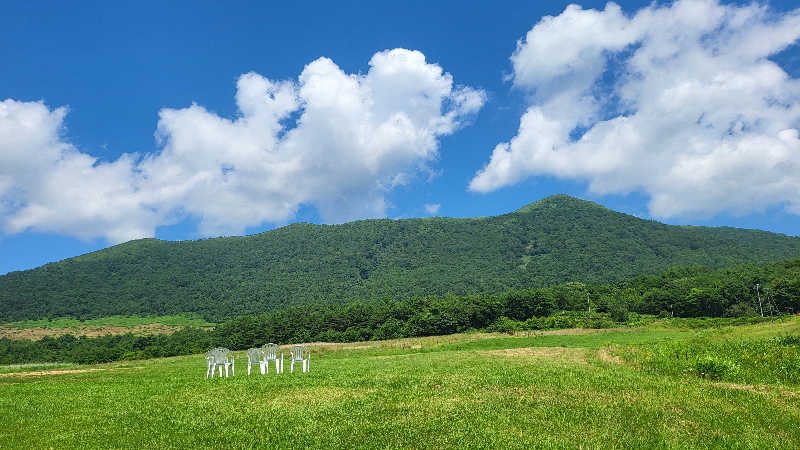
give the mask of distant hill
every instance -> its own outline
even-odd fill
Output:
[[[396,220],[365,220],[339,225],[294,224],[257,235],[174,242],[145,238],[30,270],[0,275],[0,317],[1,321],[67,316],[83,319],[116,314],[170,314],[193,311],[213,320],[311,302],[337,302],[445,294],[496,293],[512,288],[546,286],[571,281],[602,283],[659,271],[672,266],[698,264],[713,267],[800,257],[800,238],[754,230],[667,225],[619,213],[587,201],[563,195],[550,196],[506,215],[469,219],[435,218]]]

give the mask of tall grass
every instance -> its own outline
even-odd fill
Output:
[[[740,339],[722,341],[709,339],[701,336],[689,340],[659,343],[638,348],[634,347],[627,349],[627,359],[646,371],[677,376],[691,375],[716,380],[740,383],[779,383],[791,385],[800,385],[800,335],[786,335],[778,337],[751,339]]]

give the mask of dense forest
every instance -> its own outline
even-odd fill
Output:
[[[243,348],[251,342],[271,341],[284,343],[316,341],[344,342],[459,333],[472,329],[504,331],[578,327],[607,327],[626,322],[641,315],[688,318],[701,317],[750,317],[773,316],[800,312],[800,258],[771,264],[738,266],[715,270],[699,266],[671,268],[657,275],[641,276],[615,283],[596,285],[571,282],[551,287],[510,290],[497,295],[430,296],[372,303],[352,302],[341,304],[324,303],[295,306],[259,315],[236,318],[219,325],[215,332],[221,342],[236,348]]]
[[[741,321],[769,320],[782,315],[800,312],[800,258],[776,263],[738,266],[715,270],[697,266],[672,268],[655,275],[641,276],[614,283],[595,285],[572,282],[550,287],[510,290],[496,295],[429,296],[377,302],[320,303],[294,306],[257,315],[248,315],[229,320],[208,331],[195,328],[187,328],[172,335],[146,336],[123,335],[94,338],[67,336],[31,341],[0,339],[0,364],[51,361],[63,361],[88,363],[192,354],[220,345],[239,350],[272,342],[283,344],[316,341],[346,342],[447,334],[471,330],[510,331],[576,327],[602,328],[663,318],[726,317]],[[714,324],[716,319],[699,321]]]
[[[612,211],[593,203],[562,195],[542,199],[512,213],[494,217],[463,219],[439,218],[396,220],[367,220],[338,225],[295,224],[253,236],[172,242],[149,239],[134,241],[34,269],[0,276],[0,321],[49,318],[67,316],[84,319],[113,315],[159,315],[193,312],[215,322],[243,315],[285,310],[291,305],[352,302],[383,303],[418,297],[486,295],[514,289],[544,288],[570,282],[597,284],[612,283],[675,266],[702,265],[713,269],[743,263],[757,263],[800,257],[800,238],[752,230],[665,225]],[[672,299],[652,292],[651,299],[667,309]]]

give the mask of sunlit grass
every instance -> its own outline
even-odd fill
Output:
[[[20,364],[0,365],[0,374],[7,373],[25,372],[43,370],[62,369],[67,368],[76,367],[76,364],[70,363],[63,363],[54,362],[50,363],[26,363]]]
[[[700,330],[683,339],[622,349],[627,360],[632,364],[646,371],[677,376],[698,376],[715,380],[739,383],[800,385],[800,320],[795,316],[778,321],[751,325]]]
[[[782,335],[793,328],[765,332],[763,323],[744,330],[694,330],[657,327],[558,334],[512,335],[478,333],[388,341],[312,346],[312,372],[246,376],[246,356],[237,351],[236,377],[205,379],[205,361],[201,355],[90,366],[51,367],[61,374],[21,376],[25,372],[49,370],[45,367],[7,367],[0,379],[1,442],[7,448],[133,447],[154,448],[195,447],[438,448],[484,447],[489,448],[574,448],[709,447],[800,448],[800,391],[796,386],[775,382],[757,386],[719,382],[688,374],[684,376],[641,369],[636,362],[615,357],[627,349],[645,349],[678,342],[715,342],[725,333],[759,339]]]

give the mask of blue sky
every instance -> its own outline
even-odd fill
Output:
[[[419,2],[334,2],[291,4],[195,2],[90,3],[28,2],[5,5],[0,30],[0,273],[27,269],[139,237],[175,240],[259,232],[297,221],[333,223],[368,217],[483,216],[506,213],[550,194],[565,193],[592,200],[613,209],[669,223],[757,228],[793,235],[800,235],[800,47],[800,16],[793,2],[727,3],[699,1],[653,4],[642,2],[584,2],[569,8],[562,2]]]

